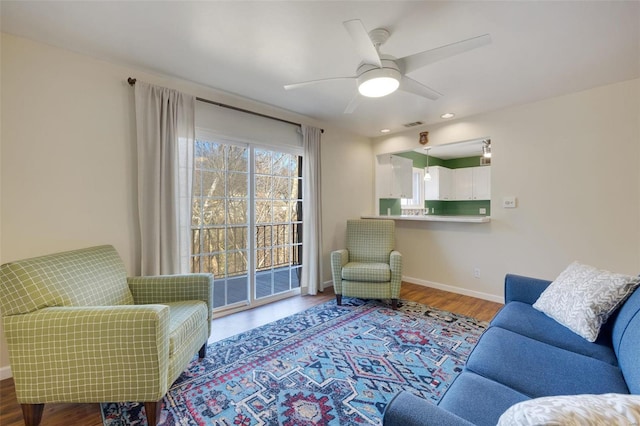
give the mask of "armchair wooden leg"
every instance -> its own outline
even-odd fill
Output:
[[[336,294],[336,302],[338,306],[341,306],[342,304],[342,295],[340,294]]]
[[[25,423],[26,426],[37,426],[40,424],[43,414],[44,404],[21,404],[21,406]]]
[[[162,400],[151,402],[144,402],[145,412],[146,410],[147,420],[148,426],[157,426],[157,422],[159,421],[162,407]]]
[[[398,299],[391,299],[392,308],[393,310],[397,310],[398,306]]]
[[[203,346],[199,349],[198,355],[200,360],[204,359],[206,356],[207,342],[205,342]]]

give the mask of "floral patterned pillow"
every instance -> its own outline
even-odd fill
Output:
[[[498,426],[532,426],[553,425],[572,426],[595,425],[640,425],[640,395],[611,394],[611,393],[598,395],[578,395],[543,397],[529,400],[513,405],[503,413],[498,422]]]
[[[596,340],[601,327],[609,317],[640,284],[640,277],[614,273],[577,262],[573,262],[548,286],[533,305],[535,309],[539,310],[592,343]]]

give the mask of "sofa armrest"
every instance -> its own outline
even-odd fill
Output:
[[[534,278],[511,274],[507,274],[505,278],[505,304],[512,301],[517,301],[529,304],[534,304],[543,291],[548,287],[551,281]]]
[[[412,394],[406,391],[402,391],[395,396],[387,406],[384,413],[382,422],[383,426],[425,426],[429,425],[436,426],[473,426],[471,423],[452,413],[447,411],[428,401]]]
[[[122,305],[118,306],[54,307],[42,309],[28,314],[8,316],[3,319],[18,402],[25,404],[54,402],[155,401],[160,399],[168,389],[169,338],[169,307],[162,305]]]

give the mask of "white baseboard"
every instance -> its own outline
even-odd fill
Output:
[[[429,281],[411,277],[403,276],[402,280],[406,282],[423,286],[433,288],[467,296],[473,297],[499,303],[504,303],[504,297],[462,288]],[[323,284],[325,288],[333,286],[333,281],[328,281]]]
[[[4,380],[12,377],[11,367],[10,366],[6,366],[1,368],[0,369],[0,380]]]
[[[436,289],[481,299],[499,303],[504,303],[504,297],[476,291],[472,290],[429,281],[411,277],[403,276],[403,281]]]

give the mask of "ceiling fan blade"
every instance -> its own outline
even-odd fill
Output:
[[[358,19],[346,21],[343,24],[353,40],[359,55],[364,63],[376,66],[382,68],[381,60],[379,54],[362,22]]]
[[[411,93],[433,100],[437,100],[442,94],[406,76],[403,76],[399,88],[401,90]]]
[[[302,82],[290,84],[284,86],[284,90],[290,90],[295,89],[309,85],[331,81],[344,80],[354,80],[358,77],[335,77],[333,78],[329,78]]]
[[[491,38],[490,34],[485,34],[436,48],[411,55],[396,60],[396,62],[404,73],[409,73],[430,64],[455,55],[486,45],[491,43]]]
[[[347,106],[344,111],[344,114],[351,114],[358,106],[361,100],[361,97],[357,91],[356,93]]]

